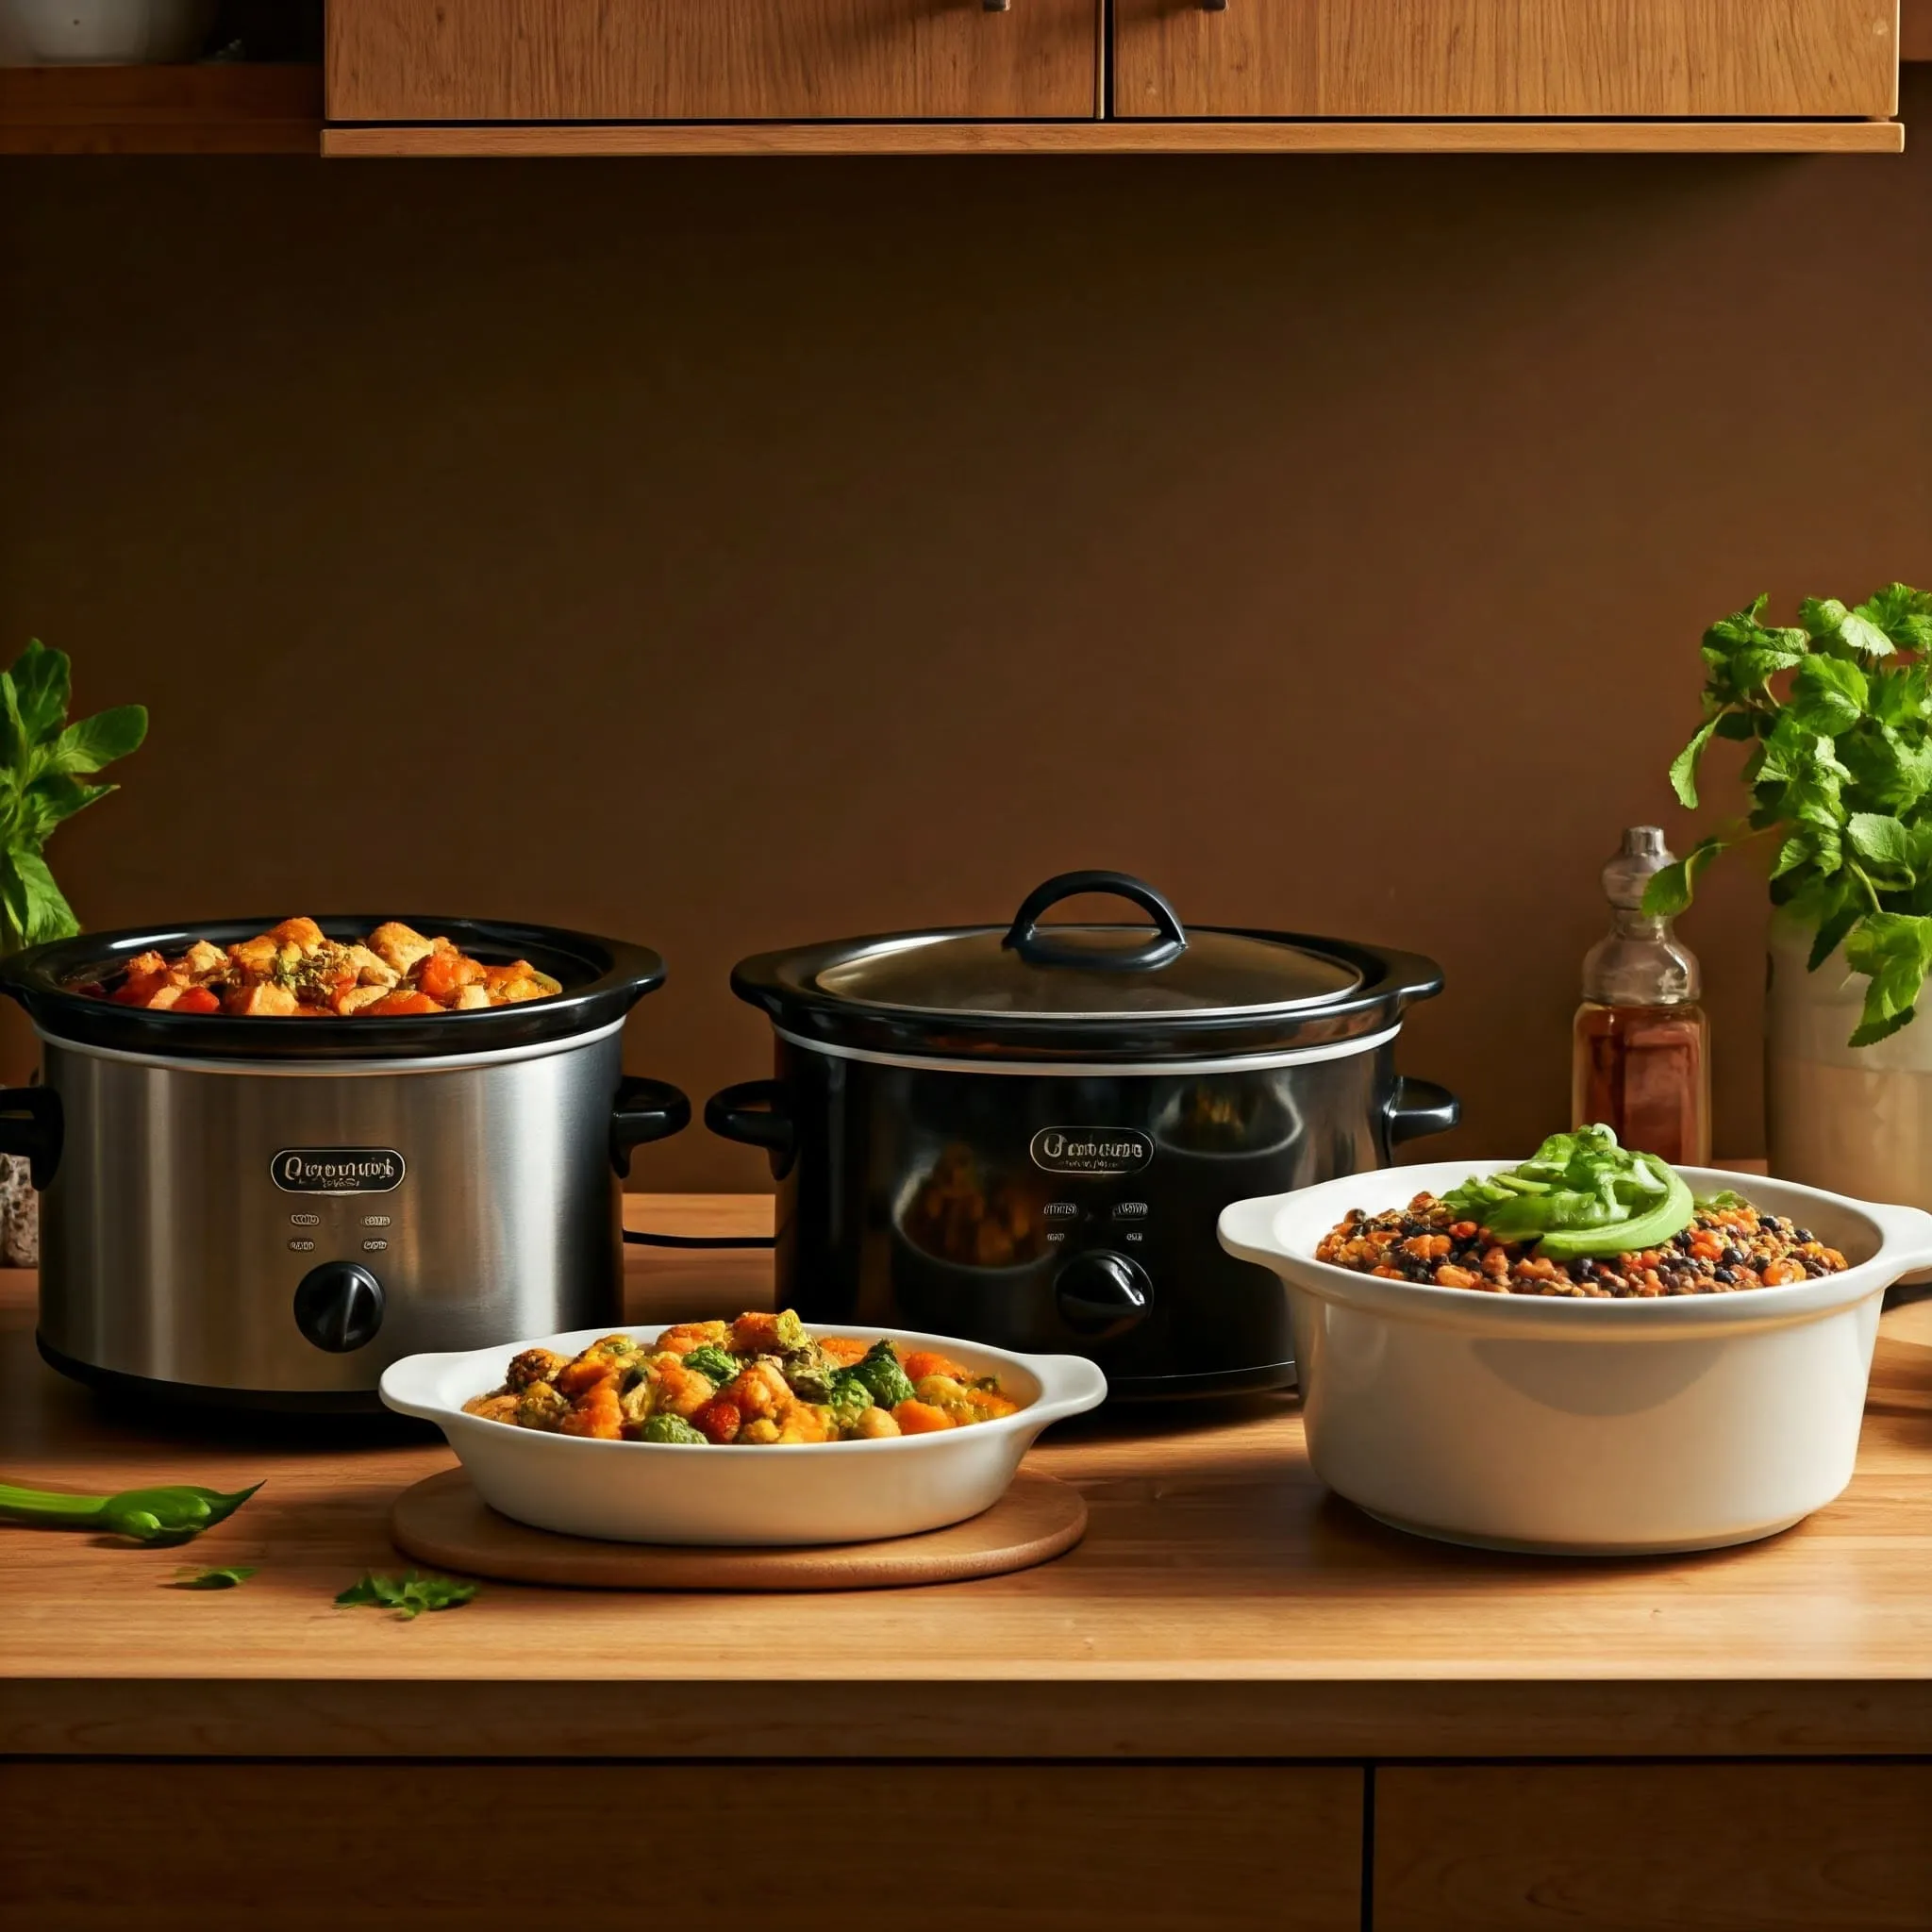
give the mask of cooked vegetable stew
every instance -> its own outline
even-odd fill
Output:
[[[261,936],[224,948],[201,940],[173,960],[153,950],[130,959],[117,986],[92,989],[111,1003],[151,1010],[255,1017],[396,1017],[488,1008],[549,997],[560,991],[560,983],[524,961],[490,966],[467,955],[446,938],[428,938],[395,921],[381,924],[362,942],[343,943],[327,939],[310,918],[289,918]]]
[[[620,1333],[603,1338],[572,1359],[538,1347],[513,1357],[502,1386],[463,1405],[466,1413],[512,1425],[588,1438],[703,1446],[823,1443],[927,1433],[995,1420],[1019,1408],[993,1377],[979,1376],[940,1354],[921,1350],[902,1355],[891,1341],[809,1336],[796,1314],[789,1310],[671,1327],[648,1343]]]
[[[1633,1251],[1559,1259],[1540,1252],[1536,1239],[1504,1240],[1446,1200],[1424,1192],[1402,1208],[1373,1216],[1357,1209],[1324,1237],[1315,1252],[1319,1260],[1378,1276],[1460,1290],[1575,1298],[1644,1298],[1723,1292],[1789,1284],[1845,1270],[1846,1257],[1786,1218],[1760,1213],[1747,1201],[1731,1192],[1695,1205],[1690,1224],[1667,1239]]]

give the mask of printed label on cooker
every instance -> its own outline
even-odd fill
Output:
[[[277,1188],[291,1192],[340,1194],[391,1191],[400,1186],[406,1175],[406,1163],[400,1153],[389,1148],[343,1148],[282,1149],[273,1157],[270,1173]]]
[[[1135,1129],[1105,1127],[1048,1127],[1033,1135],[1029,1150],[1033,1163],[1049,1173],[1063,1174],[1118,1175],[1137,1172],[1150,1165],[1155,1154],[1151,1137]]]

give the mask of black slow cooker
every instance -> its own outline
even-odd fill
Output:
[[[1222,1251],[1214,1228],[1226,1204],[1388,1164],[1394,1144],[1455,1125],[1459,1103],[1442,1088],[1395,1074],[1393,1049],[1406,1006],[1441,991],[1441,970],[1427,958],[1332,939],[1233,927],[1185,927],[1158,891],[1119,872],[1077,872],[1054,877],[1028,895],[1009,927],[964,927],[846,940],[744,959],[733,973],[733,991],[770,1014],[776,1031],[776,1077],[726,1088],[705,1110],[712,1132],[769,1150],[778,1185],[777,1291],[808,1320],[941,1332],[1022,1350],[1081,1352],[1102,1364],[1118,1397],[1140,1398],[1283,1387],[1293,1375],[1285,1301],[1275,1277]],[[1083,891],[1116,894],[1139,906],[1152,925],[1041,924],[1049,907]]]

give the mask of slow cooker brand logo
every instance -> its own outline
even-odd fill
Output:
[[[276,1187],[286,1192],[336,1194],[393,1191],[403,1182],[407,1171],[404,1158],[395,1150],[376,1148],[281,1149],[272,1158],[271,1174]]]
[[[1118,1175],[1137,1172],[1150,1165],[1155,1153],[1151,1137],[1132,1129],[1095,1127],[1048,1127],[1033,1135],[1029,1152],[1035,1164],[1047,1172],[1063,1174]]]

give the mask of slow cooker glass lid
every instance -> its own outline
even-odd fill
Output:
[[[812,980],[819,991],[876,1009],[937,1016],[1005,1015],[1019,1019],[1103,1021],[1149,1015],[1220,1017],[1307,1010],[1340,1001],[1361,988],[1363,974],[1346,960],[1281,941],[1220,929],[1185,930],[1158,891],[1124,874],[1064,874],[1031,894],[1011,926],[901,935],[873,942],[818,970]],[[1040,924],[1039,914],[1059,898],[1093,891],[1120,893],[1147,908],[1153,925],[1148,925]]]

